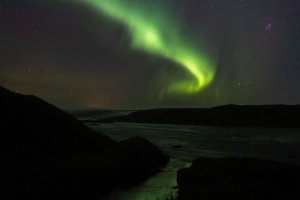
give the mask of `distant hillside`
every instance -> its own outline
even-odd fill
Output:
[[[283,127],[300,128],[300,105],[263,105],[259,106],[249,105],[244,106],[234,105],[226,105],[210,108],[191,108],[177,109],[173,108],[167,109],[157,109],[136,111],[126,116],[112,118],[116,121],[124,121],[140,123],[151,123],[174,124],[197,125],[224,126],[249,127]]]
[[[81,110],[64,110],[68,113],[77,118],[95,119],[105,119],[105,118],[121,116],[126,115],[134,111],[126,110],[106,110],[88,109],[83,109]]]

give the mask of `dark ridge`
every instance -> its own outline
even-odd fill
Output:
[[[131,138],[125,141],[117,142],[99,133],[94,132],[75,118],[42,100],[32,95],[21,95],[0,87],[0,144],[1,160],[0,199],[46,199],[63,198],[100,199],[114,189],[118,187],[128,187],[142,180],[150,174],[154,169],[168,163],[169,157],[164,155],[157,147],[145,139],[141,138]]]
[[[2,87],[1,85],[0,87],[0,95],[15,95],[18,94],[7,89]]]
[[[227,126],[244,127],[275,127],[296,128],[300,128],[299,118],[300,120],[300,105],[282,105],[247,105],[243,106],[235,105],[226,105],[210,108],[178,108],[142,110],[134,112],[125,116],[111,118],[116,121],[123,121],[139,123],[149,123],[168,124],[191,125]]]
[[[84,154],[88,153],[99,152],[115,143],[110,138],[94,132],[92,130],[80,123],[75,118],[42,100],[32,95],[22,95],[0,88],[0,108],[1,112],[0,116],[1,138],[1,148],[4,152],[9,149],[8,155],[16,153],[29,154],[36,154],[48,152],[52,154],[57,153],[61,154],[62,152],[71,154],[76,153]]]

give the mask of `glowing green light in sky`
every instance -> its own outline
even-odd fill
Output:
[[[180,35],[180,21],[170,15],[165,7],[154,3],[160,3],[156,1],[126,0],[82,0],[82,2],[89,4],[102,13],[121,22],[129,28],[132,39],[131,47],[142,50],[163,57],[179,64],[191,73],[195,77],[191,80],[177,81],[172,81],[169,85],[168,92],[175,93],[196,93],[209,84],[213,80],[215,73],[215,67],[211,64],[207,57],[203,57],[199,51],[186,43],[187,38]]]

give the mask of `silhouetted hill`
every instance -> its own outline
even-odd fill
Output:
[[[93,131],[73,117],[42,100],[32,95],[23,95],[15,93],[0,87],[0,147],[1,165],[2,169],[0,175],[0,199],[45,199],[64,198],[99,199],[116,187],[120,187],[129,186],[146,177],[156,168],[168,162],[168,156],[163,155],[161,151],[154,145],[145,139],[141,138],[131,138],[125,141],[117,142],[107,137]],[[135,152],[144,152],[142,156]]]
[[[48,152],[52,154],[56,153],[83,154],[101,151],[109,146],[112,146],[115,142],[109,138],[100,134],[96,133],[81,123],[75,118],[42,100],[32,95],[23,95],[11,92],[3,88],[0,88],[0,110],[1,144],[0,148],[8,155],[15,153],[30,154],[30,155]]]
[[[136,111],[126,116],[116,117],[112,120],[119,121],[124,121],[140,123],[153,123],[174,124],[197,125],[227,126],[250,127],[287,127],[300,128],[300,105],[263,105],[259,106],[249,105],[244,106],[234,105],[225,105],[211,108],[202,108],[162,109],[157,109]]]
[[[8,89],[2,87],[1,85],[0,87],[0,95],[16,95],[18,94],[13,92],[9,90],[6,90]]]

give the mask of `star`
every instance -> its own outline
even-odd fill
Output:
[[[270,30],[272,28],[272,24],[270,23],[268,23],[265,29],[268,30]]]

